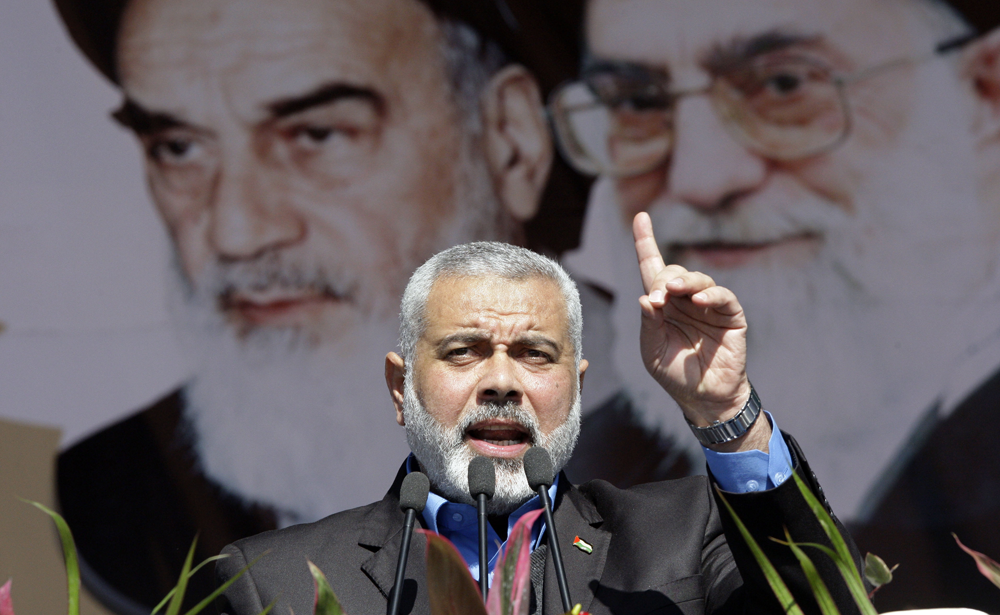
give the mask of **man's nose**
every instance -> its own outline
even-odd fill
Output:
[[[500,403],[520,403],[523,395],[523,388],[519,380],[515,360],[502,352],[496,352],[484,362],[485,372],[479,382],[477,397],[480,404],[491,402]]]
[[[213,188],[211,208],[211,241],[220,258],[233,260],[252,259],[268,251],[292,245],[302,240],[306,234],[305,218],[289,202],[289,189],[274,174],[280,171],[267,169],[265,164],[251,154],[226,160]]]
[[[748,150],[729,133],[707,96],[691,96],[679,100],[674,121],[675,139],[667,180],[669,193],[674,199],[695,207],[708,208],[723,207],[737,197],[758,188],[767,176],[768,161]]]

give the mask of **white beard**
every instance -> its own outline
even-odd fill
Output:
[[[921,101],[909,119],[917,127],[890,155],[875,161],[854,193],[855,212],[849,213],[818,200],[813,202],[736,204],[728,220],[710,219],[682,205],[650,208],[660,245],[698,238],[761,239],[782,230],[816,230],[825,238],[818,257],[807,263],[768,262],[736,269],[704,270],[720,284],[735,291],[748,316],[748,373],[766,409],[774,412],[778,425],[798,438],[835,509],[846,520],[865,516],[881,475],[900,453],[917,424],[937,401],[959,356],[998,327],[993,318],[984,332],[982,315],[997,313],[995,215],[976,195],[975,157],[964,116],[949,106],[960,105],[961,90],[956,84],[930,92],[916,88]],[[620,216],[610,181],[601,179],[592,191],[590,208],[608,224],[612,247],[602,253],[612,264],[602,283],[616,294],[611,323],[616,334],[612,353],[624,386],[649,426],[697,447],[675,402],[647,375],[637,349],[640,315],[636,299],[642,294],[630,231]],[[952,69],[942,63],[919,70],[925,86],[935,81],[927,72]]]
[[[450,501],[476,505],[469,492],[468,477],[469,464],[477,454],[463,441],[467,427],[487,418],[506,418],[514,420],[529,431],[533,443],[549,452],[556,474],[562,469],[570,459],[580,431],[581,411],[578,378],[573,402],[567,419],[547,435],[541,432],[535,418],[515,404],[481,406],[466,413],[456,427],[448,428],[440,424],[426,409],[408,372],[404,388],[404,412],[407,440],[411,449],[429,478],[434,490]],[[496,472],[496,485],[494,495],[487,503],[488,514],[508,515],[534,496],[524,472],[522,459],[493,459]]]
[[[397,347],[399,296],[378,296],[371,286],[358,285],[357,325],[346,331],[338,331],[334,343],[296,329],[257,328],[240,339],[217,309],[218,291],[227,284],[243,287],[265,285],[349,287],[364,276],[338,269],[335,257],[299,254],[272,255],[270,269],[265,262],[246,263],[240,271],[223,271],[219,268],[191,286],[178,271],[174,277],[178,285],[171,308],[184,345],[196,360],[195,375],[185,390],[189,435],[204,473],[235,496],[276,509],[280,526],[316,520],[332,513],[382,498],[387,484],[408,452],[403,430],[394,421],[394,409],[383,378],[385,353]],[[459,165],[456,200],[462,214],[442,225],[429,253],[418,255],[419,261],[405,264],[408,274],[436,251],[459,243],[481,239],[507,239],[511,228],[493,192],[491,178],[472,138]]]

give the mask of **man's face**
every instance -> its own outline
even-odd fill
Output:
[[[836,507],[849,518],[857,513],[867,491],[911,435],[911,429],[944,388],[958,358],[984,336],[982,314],[995,312],[996,245],[1000,212],[995,194],[980,189],[991,160],[974,128],[977,110],[987,113],[963,72],[962,53],[899,66],[844,85],[850,130],[836,147],[789,161],[767,156],[739,141],[707,95],[696,94],[679,98],[673,112],[673,147],[670,157],[651,171],[630,178],[600,178],[588,208],[606,213],[618,260],[609,288],[626,301],[615,301],[612,317],[617,330],[613,358],[627,390],[649,424],[681,438],[688,429],[670,401],[637,364],[639,314],[628,298],[642,293],[638,281],[624,275],[635,263],[627,223],[637,211],[649,210],[666,259],[703,271],[738,294],[748,316],[748,372],[785,429],[799,436]],[[588,46],[595,60],[636,64],[669,76],[671,91],[698,90],[740,64],[797,58],[824,66],[837,75],[850,75],[896,58],[926,57],[935,45],[963,31],[927,11],[924,1],[804,0],[590,0],[587,27]],[[776,80],[769,85],[773,97],[795,96],[794,81]]]
[[[947,146],[962,145],[965,158],[971,154],[968,125],[956,120],[947,100],[931,113],[938,127],[927,128],[926,103],[943,92],[961,90],[945,59],[922,65],[899,67],[844,86],[850,120],[847,140],[827,151],[787,161],[759,153],[737,141],[707,95],[686,96],[677,101],[673,117],[673,147],[671,157],[654,170],[614,182],[618,201],[627,220],[640,210],[648,210],[672,259],[691,268],[734,274],[748,270],[797,271],[824,258],[824,250],[836,249],[851,282],[872,291],[881,281],[878,274],[861,271],[854,261],[889,264],[900,260],[895,239],[917,236],[940,221],[973,237],[997,237],[997,216],[975,208],[975,201],[960,203],[941,189],[942,161],[926,149],[940,149],[940,126],[952,131]],[[930,17],[919,12],[922,2],[751,0],[734,5],[722,0],[592,0],[588,17],[588,44],[594,58],[641,65],[667,74],[673,91],[703,88],[721,73],[744,66],[793,61],[811,63],[845,76],[895,58],[924,56],[950,34],[942,27],[935,33]],[[780,76],[762,86],[771,90],[755,97],[794,98],[796,84]],[[922,247],[925,252],[954,244],[953,233],[941,229]],[[954,288],[981,278],[984,269],[977,262]],[[949,174],[955,163],[940,155]],[[938,187],[927,192],[924,184]]]
[[[467,463],[476,455],[494,458],[499,473],[494,508],[508,512],[531,496],[521,464],[524,452],[534,444],[547,448],[557,469],[569,459],[579,428],[579,377],[586,368],[585,360],[577,367],[573,343],[568,334],[565,302],[556,283],[540,278],[514,281],[491,277],[440,278],[431,289],[426,308],[427,326],[419,341],[406,378],[406,399],[398,419],[406,425],[409,444],[439,490],[458,501],[471,501],[467,491]]]
[[[119,72],[127,103],[117,116],[137,133],[145,149],[147,175],[153,198],[176,248],[181,289],[172,308],[197,366],[185,389],[186,413],[202,469],[229,492],[278,509],[282,523],[307,521],[378,498],[382,493],[374,477],[393,472],[407,449],[403,436],[378,406],[383,400],[379,369],[385,348],[396,344],[398,299],[412,270],[438,249],[479,238],[508,238],[510,216],[501,208],[478,133],[452,95],[444,60],[444,40],[438,23],[424,4],[415,0],[131,0],[125,13],[119,40]]]
[[[209,292],[237,335],[278,328],[298,329],[314,341],[337,340],[364,318],[391,316],[409,272],[430,254],[467,234],[474,222],[461,193],[466,169],[454,162],[468,158],[462,119],[451,95],[441,51],[441,33],[430,11],[417,1],[301,0],[277,3],[264,0],[134,0],[125,16],[119,47],[121,83],[128,100],[123,119],[138,132],[146,151],[147,176],[155,201],[176,246],[181,268],[195,292]]]

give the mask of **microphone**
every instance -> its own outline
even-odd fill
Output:
[[[489,457],[477,456],[471,460],[468,470],[468,481],[470,493],[477,502],[478,522],[479,557],[479,582],[482,599],[486,600],[488,588],[487,511],[487,500],[492,498],[495,491],[496,477],[494,464]]]
[[[424,509],[428,495],[430,486],[427,476],[419,472],[411,472],[404,477],[400,490],[400,507],[405,515],[401,547],[396,569],[395,582],[390,601],[389,615],[398,615],[406,564],[410,547],[410,541],[415,520],[416,514]]]
[[[543,505],[544,516],[546,525],[550,534],[549,546],[552,550],[560,595],[564,612],[570,612],[572,608],[558,537],[553,519],[551,503],[548,493],[548,488],[552,485],[555,472],[551,457],[545,449],[538,446],[532,446],[525,454],[523,460],[525,474],[530,488],[538,493]]]

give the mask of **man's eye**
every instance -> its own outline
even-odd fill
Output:
[[[306,125],[293,128],[288,134],[291,141],[298,147],[306,150],[311,149],[318,149],[325,146],[329,146],[333,141],[339,137],[348,137],[352,136],[350,131],[336,127],[316,125]]]
[[[149,145],[147,149],[149,157],[161,163],[168,164],[184,164],[196,160],[202,153],[203,147],[192,139],[163,137],[165,138],[154,139]]]
[[[459,348],[453,349],[448,352],[448,356],[453,357],[468,356],[472,350],[466,347],[462,347],[464,348]]]
[[[525,356],[529,358],[547,361],[551,360],[551,356],[547,353],[536,349],[527,349],[525,352]]]
[[[776,74],[769,77],[766,83],[766,87],[779,94],[786,95],[791,93],[798,89],[802,84],[802,78],[798,75],[790,73]]]
[[[617,101],[614,107],[616,111],[633,111],[637,112],[650,111],[663,111],[669,109],[670,103],[668,98],[658,93],[651,93],[647,95],[637,94],[622,98]]]

